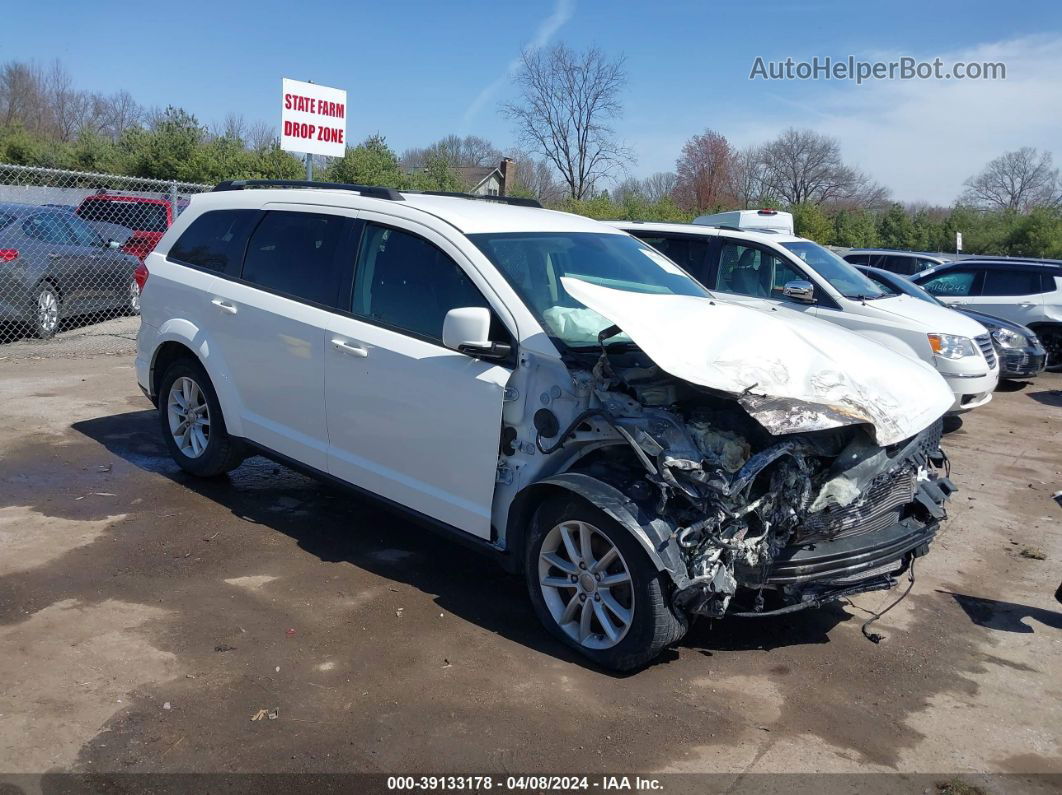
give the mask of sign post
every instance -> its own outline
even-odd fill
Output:
[[[346,149],[346,126],[347,96],[345,90],[283,78],[282,83],[282,111],[280,145],[282,150],[305,154],[306,180],[312,180],[313,168],[313,155],[343,157]]]
[[[956,252],[957,254],[962,251],[962,232],[956,232]]]

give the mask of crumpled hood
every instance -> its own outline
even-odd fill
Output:
[[[576,278],[562,277],[563,288],[574,298],[621,328],[662,370],[691,383],[732,394],[757,421],[773,434],[797,433],[863,423],[871,425],[877,444],[884,446],[899,442],[921,431],[945,413],[955,400],[949,386],[929,364],[900,354],[832,324],[794,313],[759,309],[707,297],[637,293],[600,286]]]

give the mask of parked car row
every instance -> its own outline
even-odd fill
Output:
[[[790,314],[805,314],[836,324],[904,355],[915,357],[933,366],[953,390],[952,414],[966,412],[990,401],[999,379],[999,365],[989,332],[978,323],[948,309],[903,296],[872,281],[827,248],[783,231],[769,230],[754,231],[726,225],[718,226],[704,224],[716,218],[707,216],[692,224],[619,222],[611,224],[640,238],[675,261],[710,291],[744,304]]]
[[[684,635],[693,616],[779,615],[890,587],[930,548],[952,490],[940,444],[943,415],[988,398],[1000,367],[984,328],[958,313],[910,297],[893,295],[814,243],[783,234],[742,232],[705,226],[604,224],[513,198],[439,195],[353,185],[246,180],[197,196],[147,256],[136,367],[137,382],[157,407],[160,431],[175,462],[194,476],[215,476],[259,453],[373,496],[468,545],[480,548],[525,578],[533,608],[549,632],[593,661],[616,670],[641,666]]]
[[[57,205],[0,204],[0,318],[0,322],[23,324],[39,339],[54,336],[64,320],[76,317],[110,318],[120,314],[138,314],[143,259],[152,250],[187,201],[174,206],[169,200],[100,192],[86,197],[77,207]]]

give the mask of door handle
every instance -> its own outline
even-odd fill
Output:
[[[331,341],[334,348],[343,353],[357,357],[364,358],[368,356],[368,350],[364,347],[355,343],[351,343],[342,339],[336,338]]]
[[[57,259],[60,257],[60,253],[52,252],[47,255],[51,259]]]
[[[1034,303],[1027,302],[1023,302],[1019,304],[1019,307],[1025,309],[1030,309],[1035,307]]]
[[[221,311],[234,316],[238,311],[236,306],[219,298],[215,298],[210,302]]]

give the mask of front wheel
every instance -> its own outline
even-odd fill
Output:
[[[159,393],[159,416],[165,443],[176,463],[188,473],[201,477],[214,477],[235,468],[242,462],[244,455],[242,444],[227,433],[218,398],[209,378],[199,362],[188,359],[181,359],[171,364],[162,377]]]
[[[590,504],[574,496],[560,496],[544,501],[534,516],[528,542],[525,568],[532,605],[541,621],[552,634],[602,667],[623,671],[643,666],[684,636],[688,627],[687,617],[670,606],[667,576],[658,571],[629,531]]]

